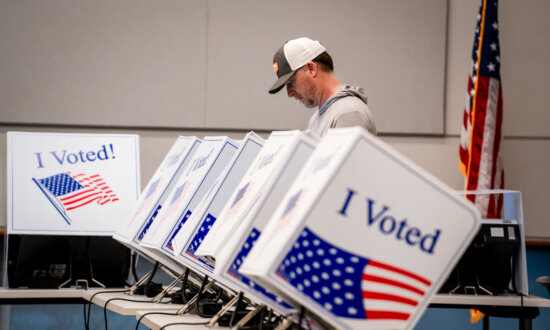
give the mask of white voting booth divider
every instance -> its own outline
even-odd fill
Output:
[[[225,170],[219,176],[211,187],[209,191],[196,208],[174,239],[175,258],[181,263],[200,273],[208,275],[212,277],[213,273],[213,267],[196,257],[194,253],[199,247],[208,233],[219,217],[220,213],[239,183],[242,178],[253,162],[263,146],[264,140],[259,136],[253,132],[249,132],[240,143],[239,148],[233,158],[228,163]]]
[[[255,204],[256,198],[260,196],[259,191],[262,191],[262,183],[267,180],[270,172],[265,171],[259,171],[267,165],[272,164],[275,159],[279,159],[279,154],[292,139],[297,136],[304,136],[304,133],[295,130],[293,131],[275,131],[270,134],[260,153],[256,158],[241,181],[233,192],[228,203],[224,207],[220,215],[220,220],[216,222],[212,229],[196,252],[195,255],[200,257],[214,264],[214,260],[217,253],[222,250],[228,238],[239,223],[239,219],[242,219]],[[264,174],[256,174],[257,171]],[[273,165],[267,168],[273,168]]]
[[[272,216],[268,225],[240,269],[241,273],[251,277],[294,304],[303,306],[334,327],[351,329],[368,328],[412,329],[426,307],[430,296],[434,294],[460,257],[479,228],[480,218],[476,209],[465,200],[460,198],[441,182],[406,159],[376,138],[359,128],[331,129],[324,137]]]
[[[168,195],[183,170],[187,167],[191,160],[194,153],[202,141],[195,137],[189,137],[179,136],[144,189],[138,200],[136,207],[119,227],[113,236],[113,238],[136,247],[143,237],[158,213],[162,208],[166,201]]]
[[[260,153],[239,184],[220,216],[220,225],[210,241],[213,254],[209,256],[215,258],[215,274],[224,282],[245,292],[256,301],[264,304],[279,312],[286,314],[291,310],[290,306],[274,295],[252,281],[241,275],[238,271],[239,262],[245,257],[262,230],[267,220],[315,147],[318,138],[299,131],[282,131],[272,133]]]
[[[39,133],[35,132],[8,132],[7,174],[7,208],[8,212],[7,227],[9,234],[73,235],[99,235],[110,236],[118,227],[121,221],[134,207],[140,190],[139,173],[139,136],[122,134]]]
[[[170,256],[174,256],[173,240],[182,226],[188,219],[200,201],[220,174],[224,170],[238,148],[237,144],[227,137],[221,136],[217,137],[205,137],[198,149],[194,154],[190,163],[179,178],[168,198],[167,207],[159,213],[140,243],[142,247],[153,250],[159,250]]]
[[[186,269],[158,250],[146,249],[139,244],[152,223],[166,203],[170,193],[174,188],[175,184],[184,171],[191,162],[193,155],[201,144],[201,140],[195,137],[191,137],[179,136],[174,143],[143,191],[134,210],[129,214],[113,235],[113,238],[125,245],[140,252],[143,255],[150,260],[159,262],[172,271],[178,273],[183,273]]]

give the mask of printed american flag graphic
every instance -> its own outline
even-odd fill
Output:
[[[160,187],[164,180],[163,178],[159,178],[148,186],[146,193],[141,197],[141,201],[133,217],[131,222],[128,224],[127,228],[131,227],[139,217],[142,212],[149,209],[154,201],[155,201],[157,196],[160,191],[158,188]],[[149,228],[152,222],[150,219],[161,207],[159,204],[153,212],[149,214],[149,218],[145,226],[138,237],[138,241],[142,240],[146,232]]]
[[[285,308],[289,309],[292,307],[285,302],[279,297],[273,293],[267,290],[263,287],[247,277],[243,275],[238,271],[244,260],[249,253],[255,243],[259,237],[261,233],[257,228],[252,228],[245,242],[238,253],[228,271],[228,274],[255,291],[265,297]]]
[[[295,208],[298,203],[297,202],[301,196],[302,192],[302,190],[300,190],[294,195],[290,198],[283,212],[282,217],[283,219],[289,215]]]
[[[143,195],[142,200],[135,214],[136,215],[140,214],[142,212],[150,207],[155,198],[158,194],[159,190],[158,189],[161,185],[163,181],[163,178],[158,178],[158,179],[151,183],[151,184],[148,188],[145,194]]]
[[[226,214],[224,218],[225,219],[229,219],[239,212],[239,211],[247,197],[253,185],[253,183],[251,182],[247,182],[243,187],[239,188],[235,197],[231,204],[230,208]]]
[[[73,210],[92,203],[99,205],[103,205],[110,202],[114,202],[120,200],[117,196],[107,184],[100,175],[96,174],[88,176],[84,174],[71,174],[71,172],[66,172],[40,179],[32,179],[59,212],[70,225],[70,220],[65,212]]]
[[[416,309],[420,301],[431,285],[431,281],[423,277],[401,268],[351,253],[331,244],[306,227],[302,232],[297,240],[276,271],[276,275],[293,286],[304,295],[311,299],[323,308],[337,317],[378,321],[391,321],[395,324],[405,323]]]
[[[172,167],[179,162],[180,157],[183,151],[184,150],[181,150],[177,152],[168,156],[162,166],[161,171],[163,171],[167,169]]]
[[[187,189],[189,185],[189,181],[185,181],[185,182],[176,188],[175,189],[171,199],[170,203],[168,204],[169,206],[162,220],[163,220],[175,213],[181,204],[186,193]]]
[[[197,257],[194,254],[200,246],[204,240],[206,236],[212,227],[216,220],[216,218],[209,213],[205,218],[200,227],[193,237],[191,242],[187,250],[187,254],[195,258]]]
[[[175,189],[171,195],[170,201],[166,210],[158,221],[154,221],[154,225],[151,226],[151,230],[148,232],[147,236],[152,235],[149,237],[154,237],[160,227],[160,223],[162,223],[168,218],[174,214],[179,208],[179,207],[182,202],[184,197],[187,190],[189,181],[185,181],[184,183],[175,188]]]
[[[307,189],[301,189],[290,197],[286,203],[285,208],[277,225],[277,227],[272,236],[276,235],[280,231],[287,227],[292,221],[296,213],[296,211],[300,206],[304,198],[307,194]]]
[[[498,14],[498,4],[496,0],[483,0],[481,4],[476,27],[472,56],[472,66],[469,78],[466,105],[464,110],[459,151],[459,167],[465,178],[465,190],[504,189],[504,175],[501,152],[503,109],[503,103],[500,70],[500,56]],[[468,195],[467,198],[474,202],[485,218],[500,218],[502,203],[502,195],[484,195]]]

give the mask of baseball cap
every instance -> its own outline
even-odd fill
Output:
[[[280,91],[296,70],[304,66],[307,62],[312,60],[322,53],[326,51],[325,47],[320,44],[319,42],[305,37],[304,37],[288,41],[276,51],[273,60],[273,67],[278,79],[269,90],[269,94],[274,94]]]

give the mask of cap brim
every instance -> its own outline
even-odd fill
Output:
[[[280,77],[273,85],[270,89],[269,92],[270,94],[274,94],[279,92],[284,86],[285,84],[291,77],[295,71],[292,71]]]

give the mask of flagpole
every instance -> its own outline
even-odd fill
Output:
[[[32,178],[32,179],[35,183],[42,191],[44,194],[52,204],[57,210],[63,218],[69,225],[71,224],[71,220],[68,217],[64,211],[56,202],[56,200],[53,200],[48,191],[45,190],[42,186],[36,179]]]

